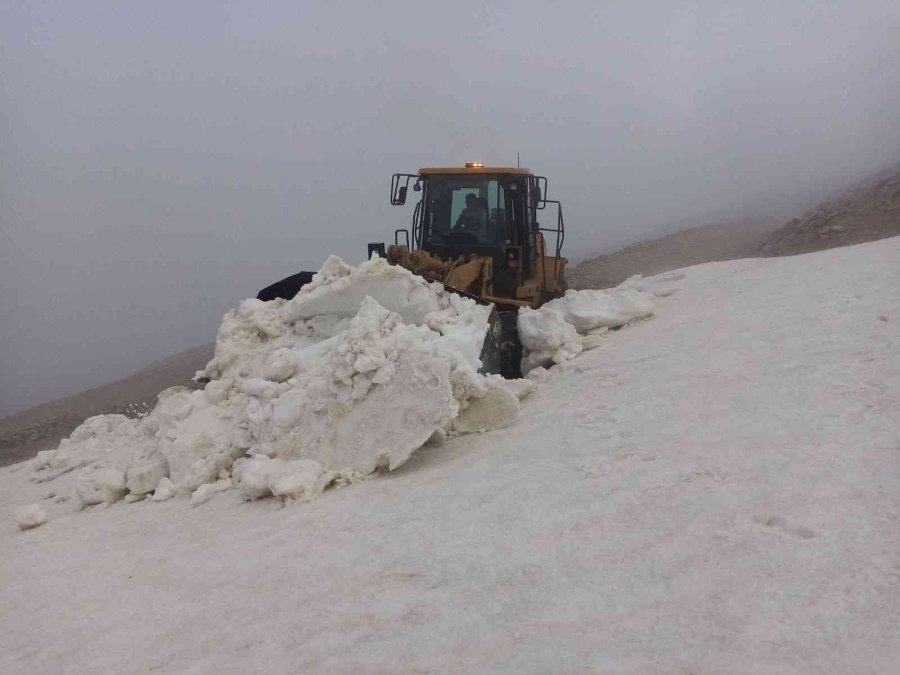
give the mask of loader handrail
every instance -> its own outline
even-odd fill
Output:
[[[554,251],[554,261],[553,279],[558,282],[558,278],[560,266],[561,254],[565,236],[564,222],[561,202],[557,200],[548,200],[544,199],[543,204],[550,203],[556,205],[558,215],[556,228],[547,228],[538,226],[535,232],[535,246],[537,246],[537,239],[540,238],[544,246],[544,253],[542,256],[543,276],[545,283],[548,278],[547,274],[546,259],[546,239],[542,233],[545,232],[556,234],[556,243]]]

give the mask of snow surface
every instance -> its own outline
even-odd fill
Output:
[[[92,506],[103,514],[82,513],[64,491],[76,474],[95,475],[75,453],[61,451],[0,470],[0,511],[10,516],[0,535],[0,672],[631,672],[894,672],[900,645],[897,610],[900,605],[900,323],[900,237],[806,256],[707,264],[641,283],[679,292],[656,305],[653,318],[601,336],[594,349],[550,369],[531,371],[539,388],[521,401],[516,422],[497,431],[434,440],[397,470],[301,504],[272,499],[245,501],[240,488],[224,490],[193,510],[184,499]],[[319,320],[318,336],[307,359],[275,358],[275,349],[243,375],[225,348],[214,366],[221,379],[245,380],[240,395],[265,399],[276,381],[258,377],[325,366],[323,346],[343,318]],[[74,441],[95,455],[112,452],[102,440],[113,429],[144,453],[144,464],[123,476],[141,491],[155,476],[153,448],[140,424],[105,418]],[[175,391],[163,421],[177,432],[196,402],[212,428],[228,422],[202,402]],[[325,474],[307,463],[277,475],[297,476],[282,487],[301,502],[317,491]],[[19,534],[12,514],[17,505],[40,502],[51,518],[45,526]],[[300,456],[242,458],[230,480],[245,481],[250,465],[301,461]],[[262,320],[228,348],[239,355],[269,325]],[[264,466],[250,483],[263,493],[278,490]],[[100,495],[119,486],[121,476],[106,475],[93,483]],[[487,390],[489,380],[456,384],[456,391]],[[29,480],[36,462],[55,488]],[[222,384],[199,394],[220,401]],[[448,370],[461,361],[436,357]],[[353,387],[338,387],[335,396],[352,395]]]

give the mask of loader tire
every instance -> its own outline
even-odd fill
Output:
[[[519,336],[517,321],[518,311],[503,311],[498,312],[500,320],[500,374],[506,379],[518,379],[522,377],[521,365],[522,355],[522,346]]]
[[[488,323],[488,329],[485,336],[480,357],[482,365],[479,371],[482,374],[501,374],[501,342],[502,328],[498,310],[494,307],[491,312]]]
[[[522,348],[519,338],[517,326],[517,311],[498,311],[495,306],[490,315],[488,328],[482,348],[481,356],[482,368],[478,371],[482,374],[498,374],[507,379],[516,379],[522,377],[521,368]]]

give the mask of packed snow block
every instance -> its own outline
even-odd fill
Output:
[[[518,313],[518,330],[525,355],[522,361],[522,371],[526,373],[539,365],[545,367],[564,362],[578,355],[582,350],[575,327],[566,321],[562,313],[548,307],[549,303],[538,309],[521,308]]]
[[[485,378],[486,385],[487,384],[502,388],[516,397],[520,401],[536,391],[537,387],[537,382],[531,379],[506,379],[499,375],[490,375]]]
[[[39,504],[29,504],[16,507],[14,514],[18,526],[20,530],[25,530],[34,528],[47,523],[47,515]]]
[[[290,460],[274,459],[264,455],[256,455],[239,460],[235,466],[234,479],[241,494],[245,499],[250,500],[273,496],[304,501],[308,501],[320,495],[336,476],[334,472],[326,471],[322,465],[312,460]]]
[[[104,464],[113,461],[124,464],[132,456],[142,456],[154,448],[153,426],[141,420],[129,418],[122,415],[103,415],[90,418],[72,432],[70,437],[62,441],[56,450],[40,453],[32,465],[35,471],[33,478],[36,482],[46,482],[51,481],[69,472],[93,465]]]
[[[32,465],[33,470],[39,470],[50,467],[58,454],[56,450],[45,450],[38,452],[33,460]]]
[[[410,274],[407,270],[390,264],[384,258],[374,257],[356,267],[351,267],[335,256],[331,256],[309,284],[302,289],[285,307],[285,317],[289,322],[326,314],[341,317],[351,317],[355,316],[366,297],[371,297],[388,310],[400,314],[404,322],[410,324],[422,324],[427,314],[442,309],[438,297],[431,289],[427,280]]]
[[[69,438],[62,442],[60,446],[67,446],[73,444],[110,437],[121,431],[123,427],[131,429],[135,426],[135,420],[120,414],[110,414],[106,415],[99,415],[89,418],[73,431]]]
[[[152,501],[159,502],[168,500],[174,497],[177,493],[177,488],[168,477],[163,477],[158,483],[153,493],[149,498]]]
[[[588,351],[596,348],[601,345],[608,333],[609,329],[605,327],[601,327],[579,336],[579,342],[582,347],[582,351]]]
[[[622,287],[604,290],[568,290],[564,297],[553,300],[545,304],[544,308],[555,310],[562,314],[565,321],[573,326],[577,332],[583,334],[601,327],[619,327],[638,319],[645,318],[652,315],[655,305],[655,299],[653,295],[635,289]]]
[[[399,354],[394,374],[389,382],[373,386],[367,395],[348,409],[335,401],[319,407],[305,391],[294,400],[276,402],[276,421],[289,426],[283,434],[271,444],[277,457],[284,459],[306,458],[315,460],[330,470],[350,469],[367,475],[379,468],[393,469],[405,463],[414,451],[426,442],[433,433],[456,415],[459,405],[452,396],[447,363],[428,354],[412,351]]]
[[[663,284],[682,280],[684,277],[684,273],[674,272],[669,272],[649,279],[644,278],[642,274],[637,274],[630,277],[620,284],[617,288],[622,290],[631,289],[651,294],[659,298],[671,296],[680,289],[676,286]]]
[[[501,384],[492,381],[487,383],[486,390],[483,396],[469,401],[469,404],[452,423],[454,431],[458,433],[467,433],[487,431],[506,427],[513,423],[518,415],[520,408],[519,398],[514,392]]]
[[[309,501],[320,495],[330,481],[325,476],[331,476],[330,472],[325,472],[322,466],[311,460],[298,460],[298,464],[303,461],[304,467],[277,477],[270,483],[270,490],[274,496],[302,501]]]
[[[227,403],[216,405],[210,403],[202,391],[193,391],[182,388],[174,388],[161,395],[156,412],[159,428],[159,451],[166,460],[168,467],[168,476],[180,489],[193,490],[202,484],[216,481],[220,471],[229,469],[236,458],[246,454],[249,442],[237,427],[238,413]]]
[[[148,456],[140,458],[128,467],[126,474],[126,486],[129,492],[134,495],[143,495],[153,491],[161,479],[168,476],[168,462],[163,454],[154,449]]]
[[[112,467],[108,467],[80,475],[77,482],[77,495],[83,505],[91,505],[103,503],[113,503],[122,499],[126,492],[126,481],[125,474],[122,470]]]
[[[195,507],[205,503],[214,497],[218,493],[226,490],[232,487],[232,480],[228,478],[224,478],[212,483],[206,483],[201,485],[191,494],[190,505]]]

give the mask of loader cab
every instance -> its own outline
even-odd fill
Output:
[[[519,239],[516,233],[525,231],[535,218],[527,203],[535,178],[528,169],[508,168],[491,168],[473,164],[462,168],[422,168],[418,174],[395,174],[392,183],[392,204],[399,205],[405,203],[410,182],[419,197],[412,225],[413,248],[422,248],[437,255],[447,248],[476,248],[493,247]],[[481,222],[474,226],[472,222],[461,221],[473,200],[477,204],[476,209],[482,216]]]
[[[561,279],[564,260],[560,255],[563,233],[561,207],[556,227],[544,227],[538,222],[539,213],[546,205],[546,179],[524,168],[490,167],[471,162],[462,167],[420,169],[417,174],[394,174],[391,187],[391,204],[404,205],[412,192],[417,198],[411,229],[396,229],[394,244],[412,251],[421,250],[440,260],[450,261],[480,257],[493,259],[491,284],[496,295],[514,299],[521,296],[523,287],[530,279],[544,291]],[[538,269],[546,259],[554,268]]]
[[[443,258],[474,254],[489,255],[504,246],[520,246],[534,218],[524,199],[528,193],[528,176],[521,174],[476,174],[424,173],[422,181],[422,197],[418,223],[412,225],[418,247]]]

